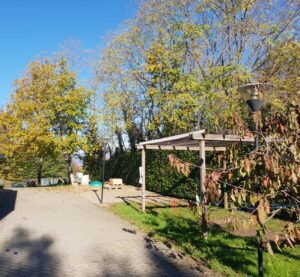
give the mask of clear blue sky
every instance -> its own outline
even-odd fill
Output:
[[[6,0],[2,0],[0,4],[0,106],[6,103],[9,98],[9,94],[12,90],[12,84],[14,80],[20,77],[26,68],[26,64],[44,53],[50,54],[59,50],[59,45],[65,41],[72,40],[76,40],[81,41],[85,48],[93,49],[102,44],[101,38],[111,31],[115,31],[122,22],[134,16],[137,6],[134,0]]]

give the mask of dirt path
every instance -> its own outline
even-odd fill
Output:
[[[134,228],[106,210],[92,203],[78,194],[64,191],[48,191],[32,189],[19,189],[15,192],[10,190],[0,190],[0,276],[28,276],[32,277],[39,276],[85,276],[89,277],[102,276],[203,276],[188,263],[184,260],[174,259],[150,246],[141,232],[127,232]]]

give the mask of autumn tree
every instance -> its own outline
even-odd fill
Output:
[[[84,168],[89,174],[91,178],[99,179],[100,175],[100,169],[102,158],[102,145],[101,140],[99,136],[99,128],[96,116],[90,116],[89,119],[87,128],[85,133],[87,142],[85,148],[84,147],[85,154],[83,158],[83,162]]]
[[[8,105],[6,110],[1,115],[1,124],[3,132],[1,134],[3,142],[3,154],[8,158],[16,156],[20,159],[27,159],[33,161],[36,167],[38,183],[40,184],[44,157],[52,154],[54,149],[54,137],[50,130],[51,126],[47,112],[47,103],[51,96],[52,80],[53,78],[52,65],[35,62],[29,65],[28,71],[24,77],[15,82],[15,92],[12,96],[11,102]]]
[[[70,181],[71,168],[72,162],[72,155],[84,147],[86,140],[84,133],[87,125],[89,101],[90,97],[90,91],[82,87],[77,86],[76,77],[76,72],[69,72],[67,63],[63,58],[56,63],[55,72],[55,81],[51,98],[47,104],[47,110],[50,121],[51,133],[54,137],[55,141],[55,145],[66,161],[69,180]]]
[[[99,81],[104,103],[103,112],[104,121],[114,129],[119,141],[127,137],[133,150],[133,142],[189,131],[194,128],[204,128],[213,132],[230,132],[243,117],[247,117],[246,109],[240,103],[236,88],[252,79],[271,80],[275,70],[281,77],[285,75],[285,70],[289,70],[286,58],[297,45],[298,35],[297,28],[299,21],[299,1],[208,1],[150,0],[141,2],[138,13],[134,19],[126,23],[109,41],[96,68],[96,76]],[[284,103],[284,87],[279,87],[272,100],[280,106]],[[280,56],[280,50],[284,44],[286,55]],[[297,58],[297,54],[293,54],[293,59]],[[274,56],[276,62],[273,66]]]
[[[39,185],[41,179],[44,161],[45,157],[56,157],[59,155],[65,158],[67,164],[68,174],[70,174],[71,162],[71,158],[72,154],[81,148],[84,143],[83,131],[85,124],[89,94],[87,90],[81,87],[76,87],[76,74],[73,72],[69,72],[65,60],[60,60],[55,63],[51,63],[46,60],[29,64],[26,74],[20,79],[15,82],[15,92],[13,93],[12,98],[5,111],[0,114],[1,120],[1,139],[2,152],[7,158],[14,157],[29,161],[34,161],[37,171],[37,177]]]
[[[206,179],[206,190],[205,197],[208,203],[212,200],[220,198],[221,188],[224,184],[229,187],[232,208],[245,206],[253,208],[249,223],[256,225],[256,233],[258,253],[259,276],[263,276],[263,248],[265,244],[270,254],[274,253],[271,245],[271,241],[265,237],[268,224],[272,218],[284,210],[300,219],[300,212],[299,208],[300,202],[299,192],[300,176],[300,95],[296,93],[294,99],[291,99],[289,104],[280,112],[273,112],[264,120],[260,135],[260,146],[257,148],[242,155],[235,149],[231,149],[228,153],[223,155],[223,165],[225,161],[226,170],[213,171]],[[300,240],[300,232],[291,222],[273,238],[274,245],[281,251],[280,244],[280,240],[285,240],[292,248],[295,240]]]

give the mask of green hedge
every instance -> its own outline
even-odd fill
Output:
[[[168,154],[173,154],[185,161],[189,161],[197,165],[199,157],[197,152],[169,151],[162,151],[148,150],[146,153],[146,185],[148,190],[160,193],[164,195],[174,196],[182,198],[194,199],[196,193],[198,193],[199,183],[199,168],[191,168],[191,173],[189,177],[187,177],[179,173],[169,165],[168,158]],[[117,157],[106,161],[105,172],[105,179],[112,178],[122,178],[126,184],[138,185],[139,175],[139,168],[141,165],[141,153],[137,152],[133,153],[126,153]]]
[[[139,173],[139,167],[141,163],[140,153],[135,152],[128,152],[111,159],[105,162],[105,180],[109,179],[110,178],[122,178],[125,184],[138,185]],[[101,175],[99,176],[102,176],[102,172]]]

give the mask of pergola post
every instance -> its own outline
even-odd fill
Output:
[[[145,148],[143,148],[142,151],[142,209],[143,213],[145,211],[146,203],[145,204],[146,196],[146,155]]]
[[[205,240],[208,236],[207,229],[207,219],[205,201],[205,193],[206,189],[205,188],[206,170],[206,166],[205,149],[205,140],[200,140],[199,144],[200,148],[199,155],[200,153],[200,190],[201,208],[202,212],[201,217],[201,221],[202,235]]]

